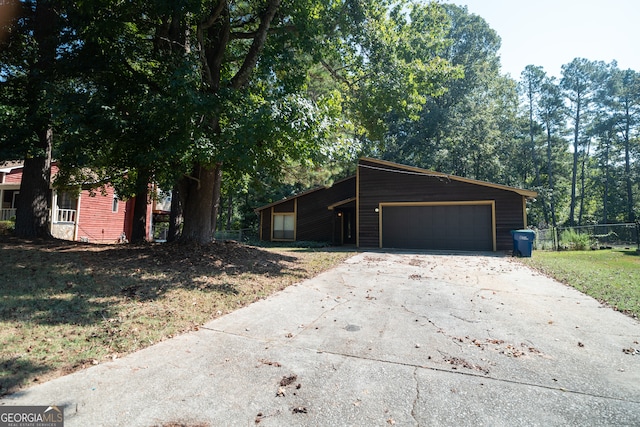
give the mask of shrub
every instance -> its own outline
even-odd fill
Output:
[[[261,241],[257,239],[246,239],[244,242],[252,246],[263,247],[272,247],[276,248],[280,247],[287,248],[312,249],[319,249],[333,246],[331,242],[311,241],[301,241],[281,242]]]
[[[7,235],[12,234],[15,228],[15,221],[0,221],[0,235]]]
[[[572,229],[567,229],[562,232],[560,238],[560,242],[562,246],[570,250],[585,250],[589,248],[591,244],[591,240],[589,234],[583,234],[579,233]]]
[[[297,248],[307,248],[311,249],[316,248],[323,248],[330,247],[332,243],[328,242],[314,241],[297,241],[291,243],[290,246]]]

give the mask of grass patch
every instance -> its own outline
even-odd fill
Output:
[[[636,250],[617,250],[584,251],[567,251],[557,252],[535,251],[532,258],[521,259],[522,262],[537,269],[546,274],[585,293],[617,310],[636,318],[640,317],[640,256]]]
[[[189,246],[166,244],[126,245],[94,245],[61,241],[32,242],[9,238],[0,242],[0,378],[0,395],[124,355],[190,330],[197,330],[199,326],[215,318],[256,301],[332,267],[349,257],[353,253],[328,249],[257,248],[232,242],[218,243],[206,246]]]

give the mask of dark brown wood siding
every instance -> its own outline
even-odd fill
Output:
[[[427,202],[480,201],[495,200],[496,234],[496,250],[512,250],[512,239],[510,230],[524,228],[523,205],[523,196],[515,192],[472,183],[458,181],[439,176],[428,176],[404,169],[361,160],[358,169],[358,189],[359,247],[379,247],[379,213],[375,211],[380,203],[399,202]]]
[[[338,224],[335,211],[327,209],[329,206],[337,202],[353,197],[355,193],[355,176],[338,182],[331,187],[324,189],[302,196],[298,198],[298,207],[296,224],[297,230],[296,239],[302,241],[316,241],[336,243],[341,243],[336,238],[336,228]]]
[[[266,241],[271,241],[271,208],[261,210],[259,213],[260,215],[260,222],[259,239]]]
[[[497,250],[509,250],[513,249],[513,240],[511,235],[511,231],[525,228],[524,216],[525,214],[523,211],[525,203],[525,197],[514,193],[509,195],[510,197],[496,198],[496,226]]]
[[[295,212],[295,201],[294,199],[290,199],[282,202],[283,203],[273,206],[273,211],[276,213],[291,213]]]
[[[271,211],[284,213],[296,211],[296,241],[316,241],[336,243],[340,243],[338,230],[339,224],[336,212],[328,209],[329,206],[355,196],[355,176],[337,182],[331,187],[308,192],[296,197],[260,210],[261,216],[261,238],[266,241],[271,240]]]

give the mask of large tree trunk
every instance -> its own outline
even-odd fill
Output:
[[[28,122],[37,138],[37,142],[27,154],[24,165],[16,216],[15,232],[17,236],[26,238],[43,237],[51,237],[49,224],[50,206],[51,158],[53,139],[53,130],[51,124],[51,115],[43,97],[48,79],[52,78],[55,61],[57,54],[58,33],[56,29],[57,15],[51,2],[45,1],[37,1],[34,15],[33,36],[37,50],[37,57],[32,69],[29,73],[25,92],[28,105]]]
[[[136,193],[134,202],[134,206],[132,234],[129,239],[133,243],[140,243],[145,241],[147,236],[147,218],[149,194],[149,185],[150,177],[148,172],[139,170],[136,179]]]
[[[204,165],[198,163],[194,167],[193,174],[187,178],[186,186],[185,203],[183,207],[184,221],[180,241],[188,243],[208,244],[213,241],[213,231],[212,226],[216,220],[211,218],[214,211],[214,192],[218,175],[215,167]]]
[[[183,210],[184,220],[180,242],[206,244],[213,241],[219,205],[222,167],[221,159],[214,159],[209,163],[196,163],[192,174],[187,180]],[[201,60],[203,77],[208,92],[215,94],[222,86],[223,62],[230,36],[229,6],[227,0],[220,0],[208,18],[199,23],[197,30],[198,48]],[[268,0],[260,16],[260,22],[241,65],[235,74],[228,82],[228,89],[240,90],[247,84],[262,52],[271,23],[279,8],[281,0]],[[214,110],[210,118],[212,138],[220,134],[219,121]]]
[[[185,190],[183,188],[187,183],[185,182],[186,178],[184,178],[174,185],[172,192],[170,211],[169,225],[167,237],[167,242],[173,242],[179,239],[181,234],[181,226],[183,222],[183,211],[184,199],[183,201]]]
[[[24,164],[16,215],[15,234],[20,237],[27,238],[46,238],[51,237],[49,222],[51,203],[50,179],[51,173],[51,149],[53,133],[51,129],[47,129],[46,131],[39,133],[40,144],[45,151],[45,155],[26,159]]]

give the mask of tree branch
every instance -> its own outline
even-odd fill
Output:
[[[198,25],[199,28],[202,28],[203,31],[213,26],[218,19],[222,13],[227,7],[227,0],[219,0],[215,7],[207,19],[200,22]]]
[[[255,38],[258,34],[258,30],[250,32],[231,32],[230,37],[231,40],[244,39],[251,39]],[[296,27],[292,25],[290,26],[284,26],[272,28],[269,28],[268,33],[270,34],[285,33],[290,32],[292,33],[296,31]]]
[[[230,86],[235,89],[239,89],[247,83],[256,64],[266,41],[267,35],[272,21],[280,5],[281,0],[269,0],[266,8],[261,17],[259,26],[250,48],[241,67],[231,80]]]
[[[208,64],[207,58],[205,53],[204,40],[204,27],[198,24],[196,31],[196,35],[198,43],[198,51],[200,59],[203,69],[203,78],[204,82],[211,86],[213,85],[213,79],[211,71]]]
[[[351,82],[344,77],[339,74],[336,69],[335,69],[329,64],[324,60],[321,59],[320,61],[323,66],[332,76],[336,81],[342,82],[348,86],[350,90],[353,90]]]
[[[203,79],[205,83],[215,91],[219,84],[219,69],[216,68],[221,60],[217,60],[209,61],[209,56],[205,42],[205,31],[213,27],[223,14],[223,12],[228,11],[228,4],[227,0],[219,0],[207,19],[199,22],[196,29],[196,36],[198,43],[198,48],[200,59],[203,69]],[[214,48],[214,53],[210,56],[217,57],[221,55],[219,51],[225,52],[227,37],[226,40],[216,40],[216,48]],[[228,28],[228,21],[224,23],[225,28]]]

